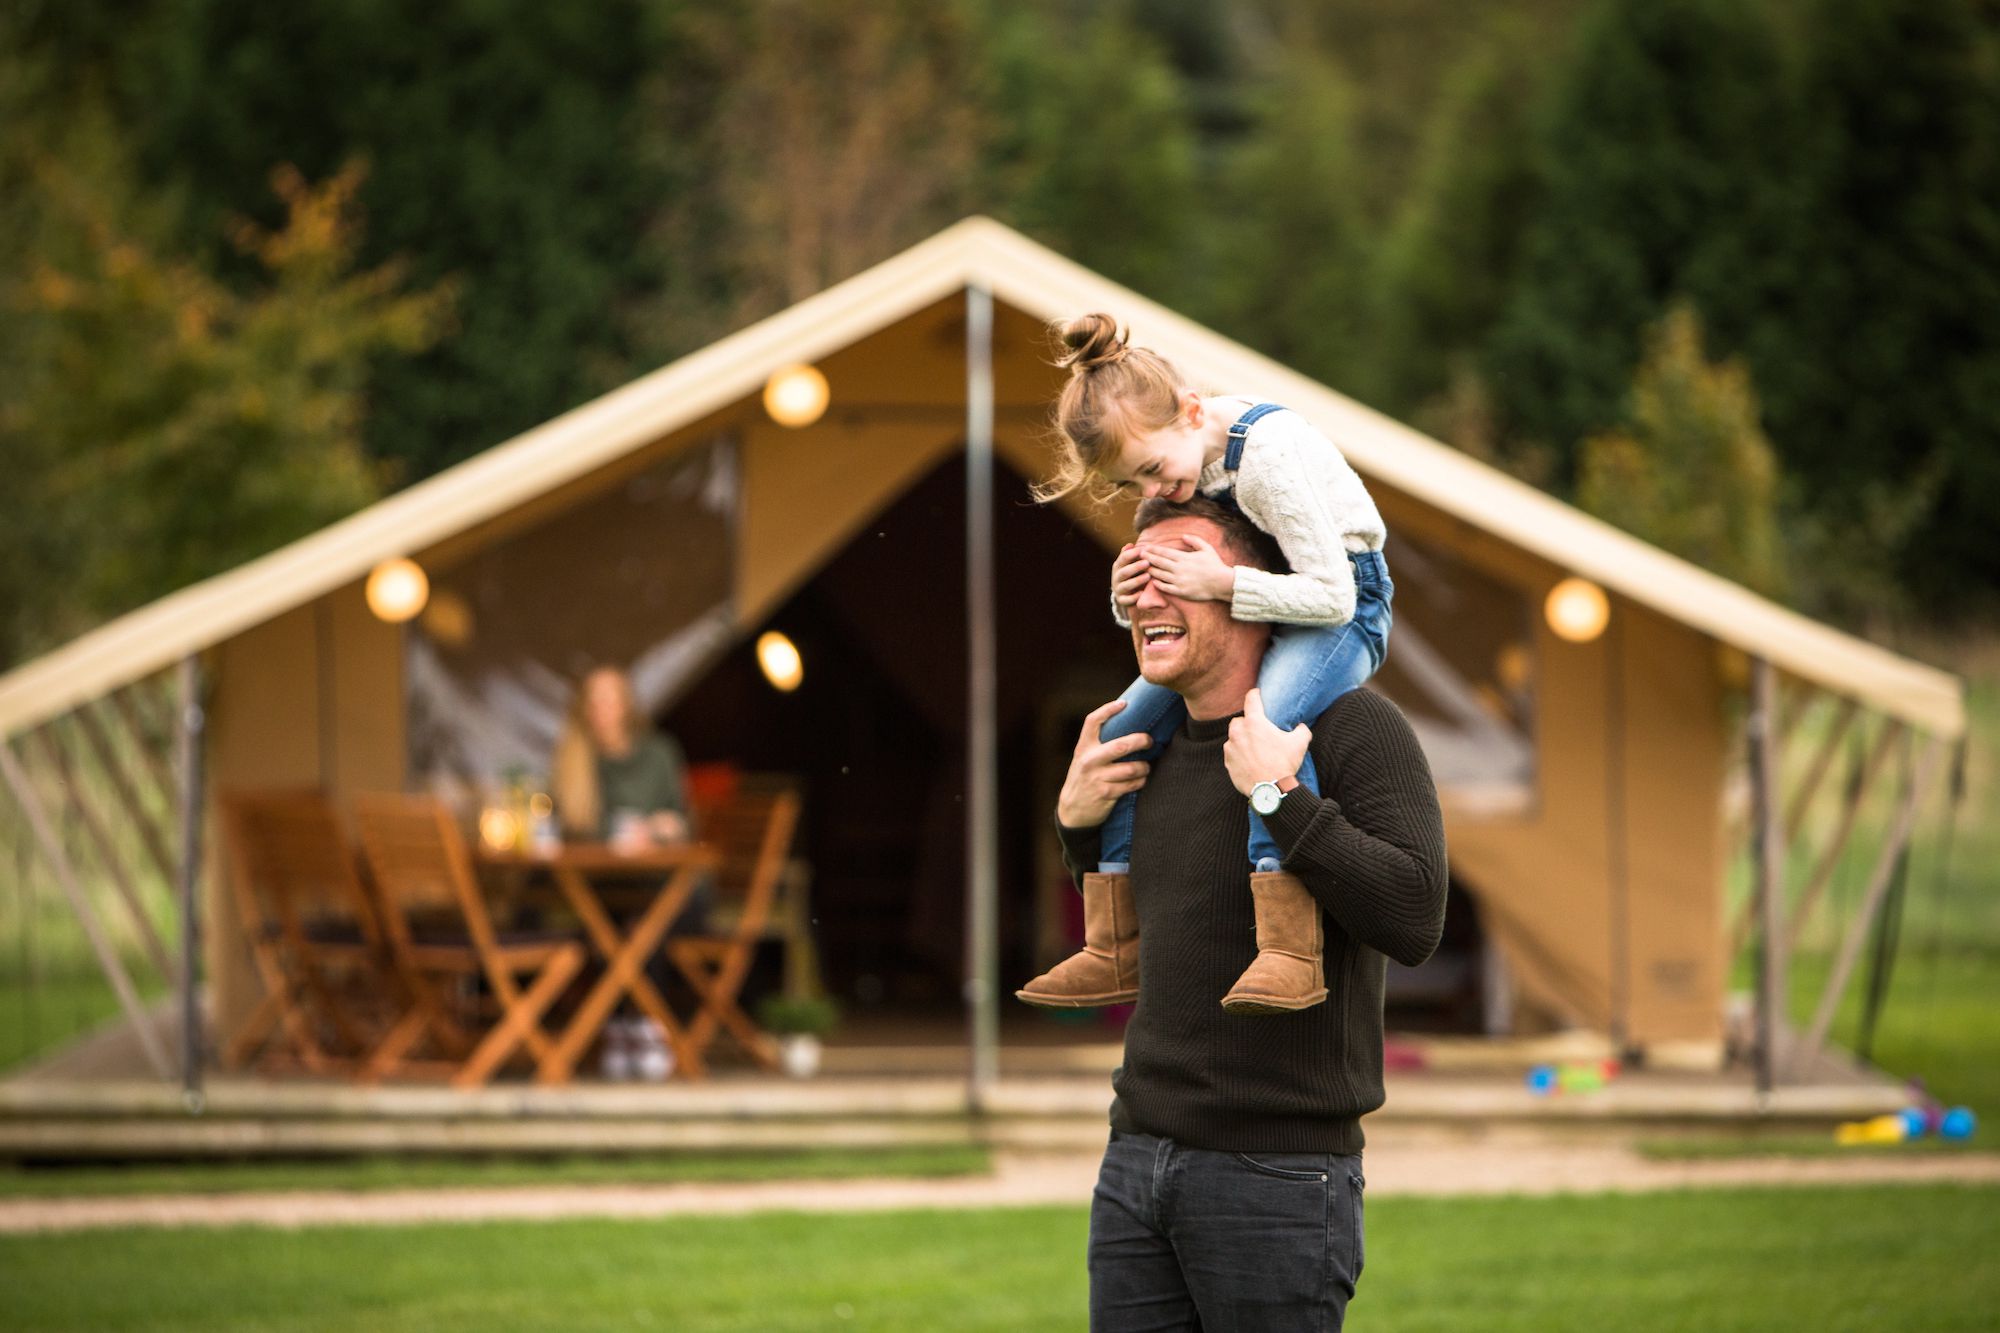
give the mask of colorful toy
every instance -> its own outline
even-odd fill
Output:
[[[1951,1109],[1942,1116],[1939,1129],[1940,1136],[1946,1139],[1959,1140],[1970,1138],[1976,1130],[1976,1117],[1969,1107],[1959,1106]]]
[[[1836,1128],[1836,1142],[1843,1146],[1904,1142],[1909,1136],[1909,1126],[1902,1112],[1873,1117],[1864,1121],[1843,1123]]]
[[[1622,1067],[1615,1058],[1598,1061],[1576,1061],[1553,1065],[1546,1064],[1533,1067],[1527,1075],[1527,1087],[1539,1097],[1559,1092],[1579,1093],[1599,1091],[1619,1075]]]

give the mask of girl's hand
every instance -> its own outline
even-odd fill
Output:
[[[1164,593],[1186,600],[1229,600],[1234,596],[1235,570],[1223,560],[1209,543],[1196,536],[1184,535],[1180,539],[1187,549],[1163,545],[1144,548],[1150,563],[1151,577]]]
[[[1114,564],[1112,575],[1112,587],[1115,600],[1121,608],[1130,608],[1151,576],[1149,557],[1138,547],[1128,543],[1121,551]]]

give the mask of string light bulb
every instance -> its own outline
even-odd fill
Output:
[[[788,693],[797,689],[802,682],[803,674],[802,659],[797,648],[788,637],[778,631],[768,631],[759,637],[756,650],[760,667],[769,683],[777,690]]]
[[[1569,642],[1582,644],[1592,642],[1601,635],[1608,622],[1610,609],[1607,596],[1599,585],[1580,577],[1569,577],[1556,584],[1545,599],[1545,616],[1550,627],[1557,636]]]
[[[830,389],[825,375],[815,367],[807,364],[795,364],[780,369],[769,378],[763,392],[763,402],[766,412],[779,424],[793,428],[801,428],[813,424],[825,413],[830,400]]]
[[[429,597],[429,581],[422,568],[408,558],[395,558],[377,565],[370,573],[365,588],[366,603],[378,618],[392,624],[400,624],[413,618],[423,610]]]

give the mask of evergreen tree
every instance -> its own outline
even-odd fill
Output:
[[[984,164],[982,194],[996,216],[1083,264],[1169,305],[1187,310],[1204,288],[1190,267],[1209,203],[1204,198],[1188,91],[1156,42],[1136,28],[1122,5],[1106,4],[1083,9],[1033,0],[992,10],[993,118]]]
[[[1350,392],[1365,392],[1366,350],[1372,324],[1368,278],[1372,233],[1362,210],[1350,124],[1350,92],[1337,70],[1308,49],[1294,48],[1259,79],[1259,96],[1252,105],[1257,127],[1222,171],[1221,210],[1211,233],[1221,241],[1222,258],[1214,266],[1214,291],[1204,306],[1220,329],[1290,366]]]
[[[213,246],[211,258],[237,281],[256,281],[256,269],[215,242],[223,218],[239,212],[277,223],[266,184],[272,168],[288,162],[309,179],[324,179],[356,157],[370,166],[358,203],[368,219],[361,264],[403,256],[420,286],[454,277],[462,290],[457,328],[427,355],[381,365],[366,433],[370,450],[411,481],[503,440],[628,377],[636,367],[632,330],[618,315],[632,297],[655,281],[640,235],[660,188],[634,150],[642,80],[652,66],[659,33],[647,0],[557,6],[523,0],[445,0],[417,7],[394,0],[297,0],[281,5],[246,5],[230,0],[154,0],[118,46],[113,74],[120,118],[140,142],[140,167],[151,184],[188,186],[185,242]]]
[[[444,328],[450,296],[443,286],[412,294],[395,264],[356,272],[355,168],[314,187],[287,170],[273,181],[287,216],[275,230],[238,219],[232,237],[264,278],[247,292],[221,283],[198,263],[164,249],[172,224],[166,210],[144,206],[109,119],[86,108],[12,175],[27,186],[13,210],[21,263],[0,296],[0,455],[8,460],[7,510],[0,533],[0,660],[24,656],[134,606],[253,558],[356,510],[381,494],[385,470],[368,456],[360,441],[371,363],[422,352]]]
[[[1421,144],[1414,183],[1388,230],[1376,274],[1373,387],[1380,407],[1420,419],[1447,415],[1448,400],[1461,400],[1478,378],[1477,351],[1499,316],[1516,275],[1522,238],[1535,208],[1538,187],[1529,153],[1530,110],[1541,90],[1545,58],[1540,31],[1518,24],[1494,24],[1490,38],[1464,58],[1446,79]]]
[[[1642,333],[1676,298],[1690,298],[1703,311],[1719,346],[1736,347],[1751,318],[1783,284],[1772,246],[1789,211],[1787,164],[1793,154],[1792,103],[1774,32],[1761,12],[1723,0],[1607,0],[1586,23],[1561,75],[1535,146],[1544,193],[1524,241],[1520,278],[1489,341],[1487,367],[1511,434],[1546,441],[1567,461],[1584,438],[1617,422]]]
[[[2000,21],[1973,0],[1819,0],[1810,11],[1797,210],[1788,234],[1787,289],[1762,313],[1758,339],[1749,347],[1772,433],[1824,530],[1838,533],[1841,566],[1900,561],[1907,581],[1936,610],[1964,613],[2000,590],[2000,549],[1991,532],[2000,501],[2000,149]]]
[[[1771,444],[1762,431],[1748,372],[1739,360],[1711,364],[1705,353],[1699,319],[1691,307],[1677,304],[1647,336],[1648,347],[1632,388],[1628,421],[1622,429],[1589,438],[1581,450],[1577,496],[1580,506],[1648,541],[1723,576],[1771,595],[1783,587],[1778,516],[1779,474]]]

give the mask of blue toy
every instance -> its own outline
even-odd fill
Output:
[[[1959,1106],[1950,1109],[1944,1116],[1940,1124],[1939,1132],[1943,1138],[1957,1140],[1969,1139],[1976,1130],[1976,1118],[1970,1107]]]

